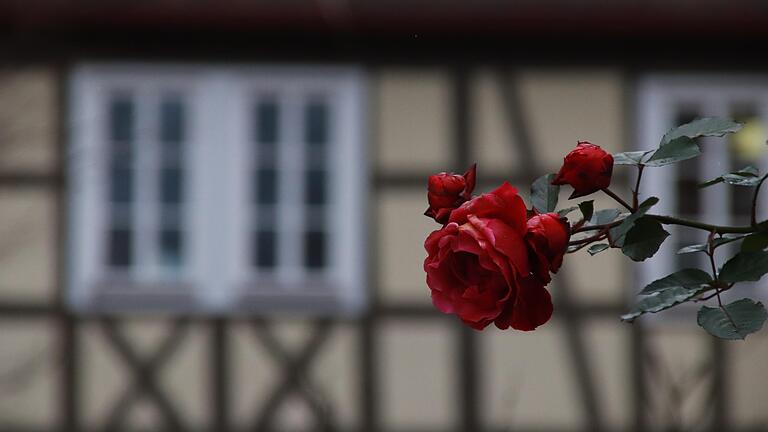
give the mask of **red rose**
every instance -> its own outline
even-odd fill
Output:
[[[525,204],[514,187],[506,183],[492,192],[472,199],[451,213],[447,224],[441,229],[430,234],[424,244],[429,256],[425,259],[424,267],[435,307],[445,313],[454,313],[468,325],[479,330],[493,323],[502,330],[510,327],[520,330],[532,330],[548,321],[553,311],[551,298],[542,281],[531,273],[530,253],[524,238],[527,232]]]
[[[563,258],[567,248],[570,234],[569,226],[565,218],[560,217],[557,213],[546,213],[532,216],[527,223],[527,232],[525,239],[531,251],[531,263],[534,274],[544,283],[549,283],[551,279],[549,272],[556,273],[562,264]]]
[[[471,198],[472,191],[474,190],[476,181],[476,165],[474,165],[462,176],[451,173],[441,173],[430,176],[428,182],[428,197],[429,207],[424,214],[443,224],[446,223],[452,211]]]
[[[564,164],[551,184],[556,185],[570,184],[575,190],[569,198],[574,198],[587,195],[602,189],[606,188],[610,185],[613,166],[613,157],[598,146],[587,142],[579,142],[576,148],[569,153],[564,159]]]

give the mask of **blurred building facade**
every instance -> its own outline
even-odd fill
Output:
[[[713,340],[695,325],[695,308],[627,325],[618,321],[643,283],[665,274],[678,247],[703,240],[684,230],[648,263],[630,264],[617,252],[571,255],[550,288],[556,303],[554,320],[534,332],[472,331],[432,309],[422,267],[424,238],[436,226],[424,216],[426,175],[443,170],[462,171],[476,160],[481,191],[507,179],[523,191],[536,176],[555,171],[576,140],[588,140],[614,152],[654,146],[667,128],[698,116],[728,115],[745,121],[749,128],[725,145],[707,141],[704,157],[659,173],[644,192],[661,196],[666,211],[735,224],[745,219],[742,191],[720,187],[694,193],[696,183],[747,163],[766,166],[763,152],[768,114],[768,65],[759,53],[768,35],[768,14],[758,2],[675,4],[623,2],[617,4],[413,2],[293,1],[283,4],[228,2],[95,3],[64,1],[2,2],[0,101],[0,430],[298,430],[425,431],[766,430],[768,378],[762,371],[768,352],[765,331],[737,344]],[[624,192],[632,173],[616,170],[616,189]],[[613,204],[597,196],[596,205],[607,208]]]

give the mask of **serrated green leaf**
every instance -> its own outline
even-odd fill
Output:
[[[763,231],[749,235],[745,239],[741,246],[741,252],[755,252],[764,251],[768,246],[768,231]]]
[[[618,218],[621,213],[621,211],[617,209],[603,209],[605,210],[600,210],[594,213],[590,221],[590,225],[604,225],[612,222]]]
[[[578,206],[573,206],[557,211],[557,213],[560,217],[564,217],[568,215],[570,213],[578,209]]]
[[[664,229],[660,223],[654,220],[646,218],[641,218],[635,222],[631,229],[626,234],[622,247],[622,252],[634,261],[642,261],[653,256],[657,252],[664,241],[670,234]]]
[[[754,252],[739,252],[725,263],[720,271],[719,278],[722,282],[729,283],[733,283],[745,281],[758,281],[764,274],[768,273],[768,252],[760,251]]]
[[[609,248],[610,247],[608,244],[604,243],[597,243],[599,244],[594,244],[589,247],[588,249],[588,253],[593,256]]]
[[[665,134],[661,142],[662,146],[680,137],[686,137],[692,139],[703,137],[707,137],[716,136],[721,137],[726,134],[736,132],[742,128],[742,124],[726,118],[707,117],[698,119],[691,122],[672,129]]]
[[[611,228],[609,234],[613,244],[617,246],[623,246],[624,237],[638,219],[645,215],[649,209],[660,200],[656,197],[650,197],[641,203],[638,207],[637,211],[626,217],[618,226]]]
[[[613,155],[614,165],[637,165],[642,163],[644,158],[655,150],[649,150],[647,151],[635,151],[618,153]]]
[[[676,254],[683,254],[699,252],[707,252],[709,247],[705,242],[704,244],[697,244],[686,246],[678,250]],[[716,247],[739,240],[745,237],[747,235],[739,235],[734,237],[723,237],[714,239],[713,242],[714,247]]]
[[[688,268],[678,271],[660,279],[654,281],[647,285],[640,293],[642,295],[649,295],[657,292],[675,288],[686,288],[690,290],[698,290],[706,288],[712,281],[712,277],[706,272],[700,269]]]
[[[556,174],[547,174],[536,179],[531,186],[531,203],[533,207],[541,213],[546,213],[554,211],[557,205],[559,192],[559,186],[551,184]]]
[[[667,143],[662,145],[645,163],[646,166],[657,167],[667,165],[696,157],[700,155],[701,151],[697,143],[692,139],[686,136],[682,136],[672,140]]]
[[[721,308],[714,308],[703,306],[699,311],[697,317],[698,324],[713,336],[723,339],[733,340],[738,339],[745,339],[747,335],[755,332],[761,329],[768,315],[765,308],[762,303],[754,301],[748,298],[744,298],[733,302],[726,305]]]
[[[758,169],[749,166],[744,169],[726,174],[720,176],[702,183],[698,185],[700,189],[723,182],[733,185],[749,187],[756,187],[763,179],[759,175]]]
[[[583,219],[587,221],[591,219],[593,214],[594,208],[594,202],[593,200],[589,200],[578,204],[578,206],[583,216]]]
[[[639,316],[648,313],[655,313],[667,309],[676,305],[687,301],[699,294],[703,290],[691,289],[684,287],[675,287],[655,292],[653,294],[643,297],[628,314],[622,315],[621,319],[625,321],[632,321]]]

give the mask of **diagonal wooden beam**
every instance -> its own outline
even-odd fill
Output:
[[[132,373],[135,379],[132,384],[115,403],[104,428],[104,432],[116,430],[122,425],[129,408],[140,396],[145,395],[154,401],[163,416],[169,430],[177,431],[185,430],[183,422],[177,413],[176,409],[157,384],[157,376],[158,372],[180,345],[189,326],[187,320],[183,319],[175,320],[163,341],[156,351],[145,359],[139,355],[119,328],[115,318],[109,317],[101,319],[101,327],[105,335]]]
[[[331,320],[321,319],[316,322],[312,333],[306,344],[294,355],[290,354],[270,331],[267,322],[263,320],[254,321],[254,333],[257,339],[267,350],[283,371],[283,380],[270,392],[271,396],[262,406],[256,417],[253,430],[260,431],[270,430],[275,413],[286,397],[292,393],[300,393],[312,410],[321,430],[335,430],[334,424],[331,413],[324,402],[317,397],[317,391],[313,390],[305,372],[309,365],[329,336],[332,325]]]

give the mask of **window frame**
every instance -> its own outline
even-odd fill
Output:
[[[732,109],[738,102],[747,101],[756,108],[756,116],[768,125],[768,78],[764,76],[731,74],[723,75],[678,72],[680,73],[652,73],[640,78],[636,84],[636,146],[638,150],[651,150],[657,148],[661,137],[674,126],[677,108],[686,105],[698,107],[699,116],[714,117],[730,117]],[[672,215],[676,213],[677,191],[674,185],[677,164],[671,167],[647,168],[654,171],[644,176],[641,188],[641,199],[653,196],[660,197],[660,202],[652,208],[652,213]],[[672,235],[653,257],[633,267],[635,284],[638,290],[650,283],[677,270],[676,246],[673,240],[681,228],[677,226],[664,226]],[[709,223],[720,224],[731,224],[734,217],[731,213],[731,193],[729,189],[737,186],[719,185],[698,190],[700,206],[698,218]],[[729,171],[731,160],[725,138],[700,138],[703,152],[699,158],[699,174],[701,183]],[[722,294],[730,300],[745,297],[768,300],[768,294],[757,284]],[[686,304],[677,308],[677,313],[659,314],[672,319],[686,319],[697,310],[699,305]],[[755,165],[762,172],[768,172],[768,153]],[[702,254],[698,254],[699,268],[709,272],[708,259]],[[765,219],[768,215],[768,206],[758,206],[757,219]],[[731,255],[724,253],[716,254],[718,268]],[[702,243],[707,235],[701,234]],[[706,205],[706,203],[717,203],[720,205]]]
[[[141,312],[257,314],[294,313],[305,315],[358,314],[367,303],[366,268],[368,162],[366,151],[365,81],[361,70],[353,65],[184,65],[145,63],[83,63],[72,68],[69,85],[69,144],[66,164],[70,187],[68,194],[68,304],[78,312]],[[185,183],[183,189],[187,194],[185,221],[189,235],[182,243],[187,246],[188,263],[179,274],[163,278],[141,266],[124,273],[111,272],[98,262],[104,257],[105,213],[110,204],[103,189],[108,183],[102,161],[104,149],[105,94],[118,86],[145,95],[157,95],[167,86],[182,94],[186,101]],[[324,205],[330,229],[326,246],[331,262],[321,273],[305,277],[290,269],[278,267],[279,278],[268,278],[251,271],[248,229],[253,181],[248,174],[252,148],[249,104],[254,103],[254,91],[294,94],[293,102],[310,90],[326,94],[336,112],[330,129],[337,134],[326,170],[333,173],[325,192],[332,199]],[[286,130],[304,131],[290,119],[281,120],[279,134]],[[136,106],[136,116],[151,116],[152,108]],[[145,97],[135,97],[136,102],[148,104]],[[204,250],[216,250],[223,253],[205,254]],[[276,167],[279,176],[285,166]],[[279,194],[277,206],[284,205]]]

